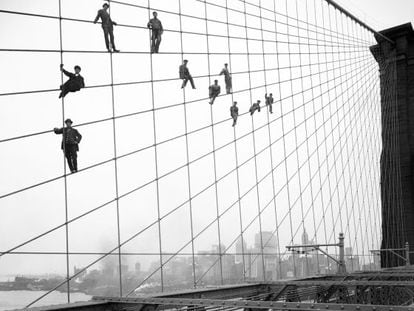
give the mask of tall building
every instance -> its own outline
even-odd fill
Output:
[[[236,242],[236,249],[235,262],[237,263],[241,263],[246,262],[246,258],[245,257],[243,261],[243,255],[244,257],[247,252],[247,245],[243,238],[244,237],[239,237],[239,238]]]
[[[136,262],[135,265],[135,273],[138,274],[141,272],[141,264],[140,262]]]
[[[307,233],[305,227],[304,230],[302,234],[301,241],[302,239],[301,243],[302,242],[301,244],[303,245],[307,245],[311,244],[309,240],[309,237]],[[302,251],[305,252],[309,250],[305,247],[302,247]]]
[[[254,267],[252,270],[256,272],[254,277],[268,281],[269,280],[277,280],[277,263],[278,253],[276,236],[270,231],[262,231],[260,234],[260,232],[255,235],[254,251],[252,252],[257,253],[255,262],[253,263]]]
[[[302,245],[306,245],[310,244],[309,242],[309,238],[305,228],[304,229],[304,230],[302,234]]]
[[[347,271],[350,272],[361,270],[360,269],[359,257],[353,255],[353,251],[352,247],[346,247],[345,250],[345,263]]]
[[[259,249],[261,249],[261,246],[263,242],[263,249],[266,249],[273,250],[277,249],[277,243],[275,235],[270,231],[262,231],[261,235],[260,232],[255,234],[255,239],[254,248]]]

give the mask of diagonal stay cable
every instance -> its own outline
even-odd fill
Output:
[[[329,180],[327,175],[324,180],[321,182],[321,186],[315,196],[315,198],[319,196],[322,192],[322,188]],[[303,189],[303,193],[311,185],[312,181],[318,173],[316,171],[309,181],[307,185]],[[282,219],[279,224],[279,226],[282,224],[289,214],[289,211],[288,211]],[[309,213],[312,207],[312,202],[306,210],[306,215]],[[299,231],[301,225],[299,225],[294,233],[293,237],[295,237]],[[327,156],[334,152],[334,147],[340,142],[337,141]],[[327,160],[328,157],[326,157],[325,160],[320,163],[320,166],[323,166]],[[290,210],[295,206],[299,198],[291,205]],[[328,172],[334,171],[335,166],[332,165]],[[353,135],[349,134],[346,138],[345,143]],[[332,198],[335,194],[335,191],[339,188],[335,188],[337,189],[331,194]],[[322,220],[319,221],[318,229],[322,223]],[[357,144],[354,142],[352,151]],[[328,204],[325,208],[325,213],[329,206]],[[340,177],[341,179],[344,175],[343,171]],[[284,252],[279,255],[285,255],[287,251]],[[324,144],[324,142],[321,142],[318,147]],[[257,259],[256,255],[252,262],[253,262]],[[345,147],[341,147],[341,151],[345,149]],[[300,168],[306,165],[304,162]],[[276,228],[272,234],[274,234],[278,228]],[[351,184],[349,184],[348,191],[351,186]],[[271,240],[266,241],[266,244]],[[350,109],[348,113],[352,112]],[[316,152],[315,150],[311,156]],[[291,179],[294,177],[292,175]],[[347,164],[349,164],[349,160],[348,162]]]
[[[22,243],[4,252],[0,253],[0,257],[25,245],[35,240],[60,228],[65,225],[65,223],[57,226]],[[116,201],[113,199],[102,204],[97,207],[71,219],[68,223],[75,221],[87,215],[108,205]],[[156,179],[153,179],[119,196],[119,199],[127,196],[153,183]],[[217,180],[219,181],[223,179],[235,170],[241,167],[250,161],[254,157],[251,157],[245,161],[225,175]],[[158,178],[166,177],[176,171],[185,167],[186,165],[171,170]],[[193,196],[193,199],[214,185],[214,183],[201,190],[200,192]],[[210,152],[190,162],[189,164],[195,163],[195,162],[204,157],[211,154]],[[276,143],[284,137],[282,136],[272,142],[269,146],[271,146]],[[227,144],[222,146],[217,149],[218,150],[227,146],[231,144],[234,141],[231,141]],[[238,139],[241,139],[251,134],[247,133],[244,135],[239,137]],[[297,125],[299,126],[306,122],[310,117]],[[266,124],[261,127],[255,129],[258,130],[268,125]],[[286,135],[293,131],[293,128],[288,132],[284,134]],[[256,154],[258,155],[263,152],[266,148]],[[187,201],[182,204],[183,205],[187,203]],[[278,119],[276,119],[271,122],[274,122]],[[318,114],[318,111],[314,112]],[[320,95],[323,96],[323,94]]]
[[[45,180],[29,186],[23,187],[17,190],[4,194],[0,195],[0,199],[11,196],[16,194],[36,187],[42,185],[55,181],[62,178],[67,175],[59,176]],[[112,158],[107,160],[97,163],[91,165],[83,169],[78,172],[87,170],[91,168],[99,166],[114,160],[116,158]],[[117,159],[139,152],[142,150],[148,149],[152,147],[151,145],[126,154],[125,155],[117,156],[116,160]],[[287,96],[286,98],[289,98],[307,91],[312,89],[303,90],[295,94]],[[159,143],[164,143],[172,140],[177,138],[184,137],[185,133],[174,138],[169,139]],[[212,126],[231,120],[230,118],[226,118],[228,119],[222,120]],[[95,123],[101,121],[93,121],[95,122],[90,122],[83,124],[78,127]],[[105,121],[113,120],[113,117],[105,119]],[[241,116],[249,114],[247,113],[241,114]],[[361,63],[365,62],[362,59],[360,62]],[[321,84],[326,84],[329,82],[325,82]],[[259,88],[262,86],[257,86],[255,88]],[[287,112],[292,114],[292,111]],[[193,133],[191,131],[187,134]],[[197,130],[193,132],[199,131]],[[207,126],[210,127],[211,125]],[[276,84],[278,83],[273,83]]]
[[[122,86],[140,84],[144,84],[154,82],[166,82],[179,81],[179,78],[164,78],[162,79],[147,80],[135,81],[121,82],[109,84],[108,83],[104,84],[99,84],[95,85],[85,86],[84,89],[92,89],[105,87],[118,86]],[[42,89],[40,90],[35,90],[17,91],[2,93],[0,93],[0,96],[8,96],[29,94],[44,93],[60,91],[60,89]],[[266,68],[269,71],[273,71],[291,68],[287,66],[285,67]],[[232,74],[236,76],[239,75],[247,74],[247,71],[239,71]],[[199,75],[197,76],[192,77],[198,79],[201,78],[207,78],[209,75]],[[260,72],[264,70],[262,68],[257,70],[252,70],[251,73]],[[157,108],[158,109],[164,109],[175,105],[170,106],[166,106]],[[361,57],[353,57],[349,59],[358,59]],[[299,68],[299,65],[295,66],[290,67],[292,68]],[[236,55],[247,55],[244,53],[240,53]],[[204,100],[202,99],[198,99],[190,102],[193,102],[199,100]],[[240,92],[244,90],[240,90],[235,92]],[[195,54],[193,53],[184,53],[187,54]],[[254,55],[262,55],[258,53]],[[206,53],[201,53],[202,56]],[[321,64],[324,64],[329,62],[325,62]],[[334,63],[333,61],[329,63]],[[317,65],[319,63],[314,63]],[[284,82],[283,80],[279,82]],[[236,53],[232,53],[233,55]]]
[[[143,229],[126,240],[106,254],[95,260],[70,277],[69,280],[65,280],[62,284],[59,284],[35,300],[33,301],[28,305],[25,307],[28,307],[32,305],[60,287],[63,284],[68,281],[69,281],[81,273],[101,260],[106,257],[111,253],[115,252],[119,247],[124,246],[124,245],[132,240],[146,230],[159,221],[161,221],[161,219],[157,220],[150,225]],[[162,264],[164,265],[175,256],[172,256]],[[174,211],[171,211],[166,215],[162,217],[165,217],[169,215]],[[128,294],[125,296],[129,296],[135,289]],[[250,189],[254,189],[257,185],[255,185]],[[268,203],[269,206],[273,199]],[[269,148],[271,146],[267,146],[265,149]],[[180,207],[177,208],[173,210],[176,210]],[[211,186],[215,184],[214,182]],[[260,212],[262,213],[264,209]],[[152,275],[155,273],[154,271]],[[221,177],[224,178],[225,176]],[[235,202],[233,205],[236,204]],[[258,216],[257,214],[256,217]]]

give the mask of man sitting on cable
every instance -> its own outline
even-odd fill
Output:
[[[259,112],[260,112],[260,100],[257,100],[257,103],[253,103],[249,110],[251,116],[252,115],[253,115],[256,110]]]
[[[232,126],[234,127],[236,125],[239,112],[239,108],[237,107],[237,103],[238,102],[234,101],[232,106],[230,108],[230,113],[233,120],[233,122]]]
[[[74,68],[75,73],[72,73],[67,71],[63,68],[63,64],[60,64],[60,69],[65,75],[69,77],[69,80],[64,83],[64,84],[60,86],[61,92],[59,96],[59,98],[63,98],[70,92],[75,92],[80,90],[80,89],[85,87],[84,80],[82,76],[80,75],[81,67],[77,65]]]
[[[209,94],[210,102],[208,102],[212,105],[214,102],[217,96],[220,94],[221,90],[220,86],[218,84],[218,80],[214,80],[214,84],[210,86],[209,87]]]

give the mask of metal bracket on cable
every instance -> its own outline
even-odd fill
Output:
[[[319,251],[334,261],[338,264],[338,269],[337,273],[340,274],[346,273],[346,267],[344,257],[345,257],[344,246],[344,234],[340,232],[339,237],[339,242],[335,244],[314,244],[298,245],[286,246],[287,249],[297,253],[306,253],[309,251],[313,250],[317,250]],[[321,249],[321,247],[327,247],[329,246],[335,246],[339,247],[339,259],[336,258],[330,255],[326,252]],[[299,248],[305,249],[306,248],[310,249],[311,250],[305,251],[299,251],[294,249]]]
[[[371,253],[376,254],[381,254],[381,252],[390,252],[404,261],[405,261],[405,265],[408,266],[410,265],[410,258],[409,254],[410,254],[409,244],[407,241],[404,248],[383,249],[375,250],[370,250]],[[405,251],[405,257],[404,257],[397,253],[397,251]]]

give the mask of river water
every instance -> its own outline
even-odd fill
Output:
[[[26,306],[31,302],[46,293],[45,291],[0,291],[0,310],[8,310],[22,308]],[[32,307],[67,303],[67,294],[55,291],[46,296]],[[71,293],[70,298],[72,302],[83,301],[87,301],[91,299],[91,296],[81,293]]]

